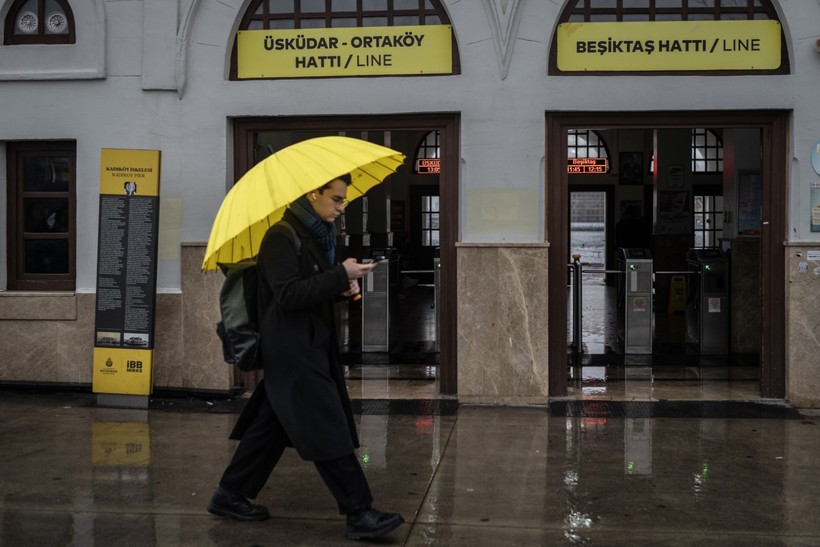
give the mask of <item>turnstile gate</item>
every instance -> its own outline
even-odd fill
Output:
[[[723,252],[716,247],[706,249],[690,249],[687,253],[688,268],[696,277],[689,282],[686,304],[686,342],[697,346],[700,355],[728,355],[729,342],[728,262]]]
[[[374,269],[362,278],[362,352],[388,352],[390,339],[390,287],[389,278],[390,260],[381,260]]]
[[[618,265],[623,274],[619,276],[618,285],[618,301],[617,312],[619,340],[624,344],[624,354],[652,354],[653,303],[653,262],[650,251],[646,249],[628,248],[620,248],[618,256]]]

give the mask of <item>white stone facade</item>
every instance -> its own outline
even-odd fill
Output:
[[[785,75],[704,76],[551,76],[547,73],[549,50],[564,2],[535,0],[444,0],[458,45],[462,73],[450,76],[229,81],[228,76],[235,31],[249,0],[71,0],[78,36],[77,44],[48,46],[0,46],[0,192],[0,224],[6,225],[5,141],[67,139],[77,142],[77,250],[76,295],[91,295],[95,292],[100,150],[105,147],[162,150],[162,188],[157,292],[172,299],[184,294],[184,248],[207,241],[211,223],[225,193],[234,180],[232,119],[237,117],[360,116],[424,113],[457,113],[460,119],[458,241],[466,246],[492,244],[499,247],[549,244],[545,228],[548,215],[545,112],[676,112],[781,110],[789,113],[788,173],[783,185],[788,195],[787,258],[796,244],[802,249],[820,248],[820,234],[810,232],[810,182],[820,180],[809,159],[819,135],[820,54],[814,48],[820,32],[820,1],[775,0],[792,71]],[[792,339],[787,335],[787,396],[807,405],[820,405],[820,336],[815,307],[799,306],[799,316],[789,315]],[[72,373],[31,373],[28,365],[10,371],[5,360],[0,365],[0,381],[90,382],[89,348],[48,354]],[[547,392],[495,393],[491,385],[471,377],[466,383],[477,399],[505,401],[545,396]],[[25,296],[5,293],[16,301],[4,307],[0,324],[6,335],[37,327],[42,317],[17,322],[15,314]],[[169,387],[227,389],[225,376],[203,385],[183,374],[166,380]],[[483,203],[502,192],[516,213],[513,218],[488,215]],[[58,328],[46,321],[40,325],[54,338],[88,336],[92,325]],[[32,344],[12,351],[19,359],[32,360],[34,340],[3,336],[3,345]],[[784,301],[817,297],[820,280],[806,278],[800,295],[787,294]],[[6,286],[7,244],[0,238],[0,291]],[[183,303],[166,304],[183,339]],[[80,301],[77,312],[62,315],[88,322],[91,305]],[[166,355],[191,362],[179,349],[165,349]],[[544,348],[538,354],[530,357],[546,368]],[[11,1],[0,4],[0,18],[4,18]]]

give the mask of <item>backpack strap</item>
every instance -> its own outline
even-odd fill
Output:
[[[278,223],[286,228],[290,233],[292,237],[297,256],[301,256],[301,249],[302,243],[301,239],[291,224],[287,220],[281,219]]]

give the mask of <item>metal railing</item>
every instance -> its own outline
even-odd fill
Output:
[[[573,333],[571,346],[574,360],[580,356],[582,352],[581,310],[582,296],[581,274],[582,270],[582,266],[580,262],[580,255],[574,254],[572,263],[568,263],[567,266],[571,276],[571,282],[573,294]]]
[[[576,363],[580,361],[580,357],[583,353],[583,329],[582,320],[583,300],[582,277],[585,274],[606,274],[623,275],[626,273],[622,270],[600,269],[584,269],[580,260],[581,254],[572,254],[573,262],[566,264],[571,276],[573,311],[573,332],[571,344],[573,359]],[[682,271],[669,270],[671,271],[654,271],[652,283],[654,289],[654,275],[682,275],[687,276],[694,275],[698,275],[698,272],[686,270]]]

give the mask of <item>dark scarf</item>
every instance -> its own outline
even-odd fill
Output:
[[[326,253],[328,261],[332,267],[335,263],[335,253],[336,231],[335,224],[325,222],[318,216],[305,195],[303,195],[290,205],[290,209],[307,229],[320,246]]]

